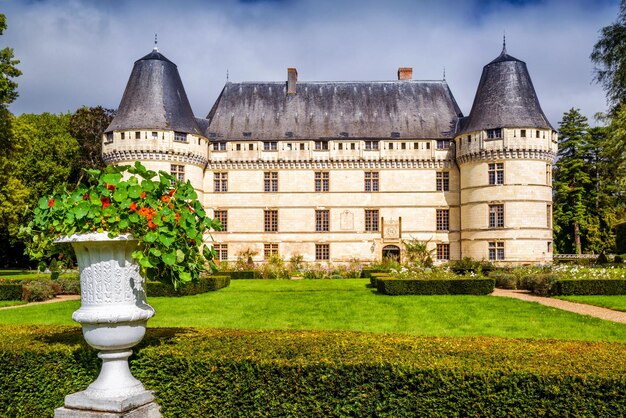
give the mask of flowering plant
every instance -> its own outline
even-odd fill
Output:
[[[59,252],[61,244],[55,242],[58,238],[75,234],[106,231],[111,239],[120,234],[131,234],[139,243],[132,255],[138,262],[145,277],[162,281],[170,281],[176,288],[179,284],[197,280],[202,271],[209,267],[213,268],[214,249],[210,246],[203,246],[204,236],[212,229],[220,229],[219,221],[208,218],[191,183],[178,182],[175,177],[163,171],[155,172],[147,169],[137,161],[133,166],[109,166],[102,170],[86,170],[89,176],[88,185],[80,185],[73,191],[64,188],[52,196],[40,198],[34,212],[34,218],[27,226],[22,228],[22,236],[30,238],[27,244],[27,252],[32,258],[41,259]]]

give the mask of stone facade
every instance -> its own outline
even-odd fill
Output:
[[[403,251],[402,240],[414,238],[429,242],[438,261],[468,257],[512,264],[552,262],[551,187],[551,166],[556,152],[557,134],[542,113],[524,63],[503,53],[485,67],[470,116],[463,117],[445,82],[413,82],[411,68],[400,68],[397,82],[345,83],[298,83],[296,69],[289,69],[287,83],[228,83],[206,119],[193,118],[186,109],[188,103],[174,64],[156,51],[136,62],[117,116],[103,137],[103,156],[108,163],[124,164],[139,160],[151,169],[168,171],[190,181],[204,201],[205,207],[224,222],[225,230],[212,234],[219,258],[233,260],[244,251],[256,252],[255,261],[262,261],[275,252],[286,259],[299,254],[307,261],[348,262],[352,260],[371,261]],[[164,103],[164,115],[137,115],[136,107],[156,101]],[[159,71],[159,65],[166,69],[162,77],[144,77],[152,71]],[[177,98],[169,98],[170,83],[176,86]],[[500,115],[492,115],[486,108],[500,109]]]

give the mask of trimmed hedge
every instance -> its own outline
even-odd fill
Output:
[[[215,291],[230,285],[230,277],[221,275],[219,276],[206,276],[200,277],[196,283],[191,283],[181,286],[176,289],[170,284],[156,281],[146,281],[146,290],[147,296],[154,297],[170,297],[187,296],[204,293],[211,291]]]
[[[388,277],[382,278],[376,279],[378,292],[389,295],[448,295],[452,294],[481,295],[486,295],[493,292],[495,285],[495,280],[492,278],[455,279],[447,280],[397,279]]]
[[[226,276],[230,277],[231,280],[250,279],[257,279],[256,274],[254,270],[245,270],[243,271],[219,271],[215,274],[221,276]]]
[[[147,388],[154,391],[164,417],[262,416],[281,417],[293,416],[310,417],[376,416],[380,417],[449,416],[516,417],[539,416],[615,416],[626,410],[626,344],[547,340],[520,340],[496,338],[441,338],[343,332],[260,331],[151,328],[131,359],[131,369]],[[11,417],[52,417],[53,409],[63,404],[64,395],[84,389],[97,376],[100,365],[96,352],[85,344],[79,327],[1,326],[0,335],[0,412]]]
[[[360,277],[363,278],[370,278],[373,273],[388,273],[388,269],[374,268],[362,268]]]
[[[606,279],[596,279],[592,280],[558,280],[553,283],[549,291],[549,295],[626,295],[626,280]]]
[[[369,272],[370,285],[373,287],[377,287],[377,280],[380,278],[390,278],[389,273],[385,272],[371,272],[370,274]]]

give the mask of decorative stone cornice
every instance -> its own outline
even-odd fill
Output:
[[[452,160],[415,160],[411,161],[391,160],[346,160],[342,161],[326,160],[290,161],[265,161],[261,160],[243,161],[237,161],[228,160],[224,161],[209,161],[207,165],[208,170],[253,169],[263,170],[282,169],[317,169],[321,170],[332,169],[441,169],[451,168],[454,164]]]
[[[107,163],[117,163],[125,161],[138,161],[155,160],[172,161],[192,164],[200,166],[204,168],[209,160],[206,157],[191,153],[169,152],[164,152],[136,150],[113,150],[115,151],[107,152],[102,154],[103,160]]]
[[[524,149],[506,149],[504,150],[483,150],[462,155],[457,156],[457,162],[461,164],[473,161],[489,161],[503,159],[521,159],[544,160],[548,162],[553,162],[555,158],[554,152],[550,150]]]

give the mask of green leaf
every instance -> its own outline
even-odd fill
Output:
[[[124,201],[127,197],[127,192],[125,188],[121,188],[121,187],[115,190],[113,194],[113,199],[118,202],[120,202]]]
[[[176,261],[177,263],[181,263],[183,262],[185,258],[185,254],[184,253],[181,249],[177,249],[176,252]]]
[[[152,247],[154,248],[150,248],[150,250],[149,250],[151,254],[157,257],[160,257],[162,253],[161,252],[159,249]]]
[[[81,219],[85,217],[88,214],[89,210],[89,203],[86,201],[81,201],[74,209],[74,214],[76,218],[77,219]]]
[[[50,200],[45,197],[41,197],[38,202],[38,205],[40,209],[47,209],[48,207],[48,201]]]
[[[135,199],[139,198],[142,191],[142,188],[138,185],[134,185],[128,188],[128,196],[133,199]]]
[[[159,236],[156,232],[149,232],[145,235],[144,240],[145,241],[149,243],[155,242]]]
[[[150,268],[154,267],[154,266],[147,257],[143,257],[139,259],[139,262],[141,266],[146,268]]]
[[[108,173],[104,175],[103,175],[101,179],[103,182],[112,185],[116,186],[120,181],[122,179],[122,175],[119,173]]]
[[[187,272],[180,272],[179,275],[179,280],[183,283],[191,282],[192,280],[191,274]]]
[[[169,248],[171,245],[175,240],[175,238],[164,234],[160,234],[158,237],[159,242],[160,242],[164,245]]]
[[[129,224],[128,220],[126,219],[120,219],[119,223],[118,221],[118,226],[120,230],[124,230],[124,229],[128,228]]]
[[[176,260],[176,253],[175,251],[171,251],[173,252],[166,253],[162,255],[162,259],[165,264],[170,266],[175,264]]]

